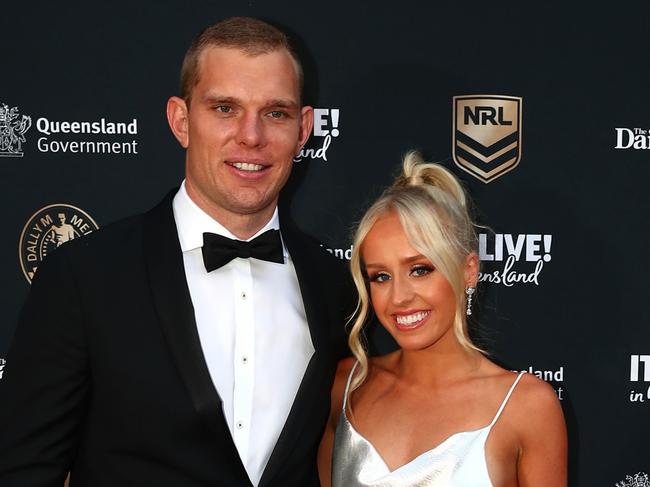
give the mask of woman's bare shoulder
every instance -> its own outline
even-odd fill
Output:
[[[518,476],[521,483],[528,485],[566,485],[568,446],[566,426],[559,398],[551,385],[531,374],[524,373],[511,399],[512,403],[508,416],[514,432],[518,438],[519,448]]]
[[[550,384],[529,373],[523,373],[521,378],[517,387],[518,391],[518,402],[522,405],[529,411],[541,411],[549,409],[555,410],[560,408],[559,400],[556,392]]]
[[[565,431],[565,426],[563,412],[557,394],[551,385],[531,374],[523,373],[511,400],[512,404],[509,409],[509,417],[520,433],[523,439],[549,435],[563,435]]]
[[[546,411],[555,412],[561,410],[556,392],[549,384],[532,374],[513,371],[504,368],[487,360],[489,364],[485,371],[485,378],[489,379],[488,386],[497,390],[508,390],[518,381],[509,400],[511,413],[526,419],[530,414],[535,412],[542,413]],[[520,374],[521,379],[517,379]]]
[[[549,384],[533,375],[528,373],[522,373],[506,369],[485,358],[475,379],[476,383],[481,385],[485,392],[486,397],[491,396],[493,401],[500,402],[505,398],[505,394],[514,386],[512,394],[508,401],[508,415],[526,422],[530,414],[554,414],[561,410],[556,392]]]

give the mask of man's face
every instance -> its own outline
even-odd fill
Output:
[[[186,187],[192,199],[209,214],[228,217],[234,215],[253,215],[272,210],[277,202],[279,193],[289,176],[293,159],[310,135],[313,119],[312,107],[301,107],[298,77],[294,62],[285,49],[250,57],[238,49],[211,47],[204,50],[199,59],[199,81],[192,91],[191,103],[185,113],[186,120],[179,123],[169,118],[176,136],[186,150]]]

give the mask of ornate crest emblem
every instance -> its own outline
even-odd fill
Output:
[[[639,472],[633,476],[627,475],[624,480],[615,484],[615,487],[650,487],[650,481],[647,473]]]
[[[38,267],[38,266],[49,253],[69,241],[87,234],[100,228],[89,214],[74,206],[66,204],[53,204],[40,209],[32,215],[25,225],[20,238],[19,251],[21,267],[26,278],[30,284]]]
[[[466,95],[453,97],[453,159],[459,167],[487,184],[516,167],[521,158],[521,133],[522,97],[494,95]]]
[[[23,157],[22,145],[26,140],[24,136],[31,126],[31,117],[24,115],[20,116],[17,107],[9,108],[8,104],[0,103],[0,157]]]

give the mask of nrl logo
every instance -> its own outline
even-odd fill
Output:
[[[66,204],[53,204],[40,209],[32,215],[25,225],[20,238],[19,247],[20,263],[25,277],[30,284],[39,265],[47,255],[66,243],[98,229],[98,225],[89,214],[79,208]]]
[[[485,183],[490,182],[515,168],[521,159],[522,131],[522,98],[498,95],[466,95],[453,97],[453,159],[459,167]]]
[[[22,145],[26,140],[24,136],[31,126],[31,117],[24,115],[19,119],[18,107],[9,108],[8,104],[0,103],[0,157],[23,157]]]
[[[627,475],[624,481],[618,482],[615,485],[615,487],[650,487],[650,481],[647,473],[639,472],[633,476]]]

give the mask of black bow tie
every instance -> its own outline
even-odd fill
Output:
[[[236,257],[247,258],[254,258],[267,261],[279,263],[284,263],[284,255],[279,230],[270,230],[249,241],[234,240],[220,235],[209,233],[203,233],[203,243],[202,252],[206,271],[210,272],[225,265]]]

